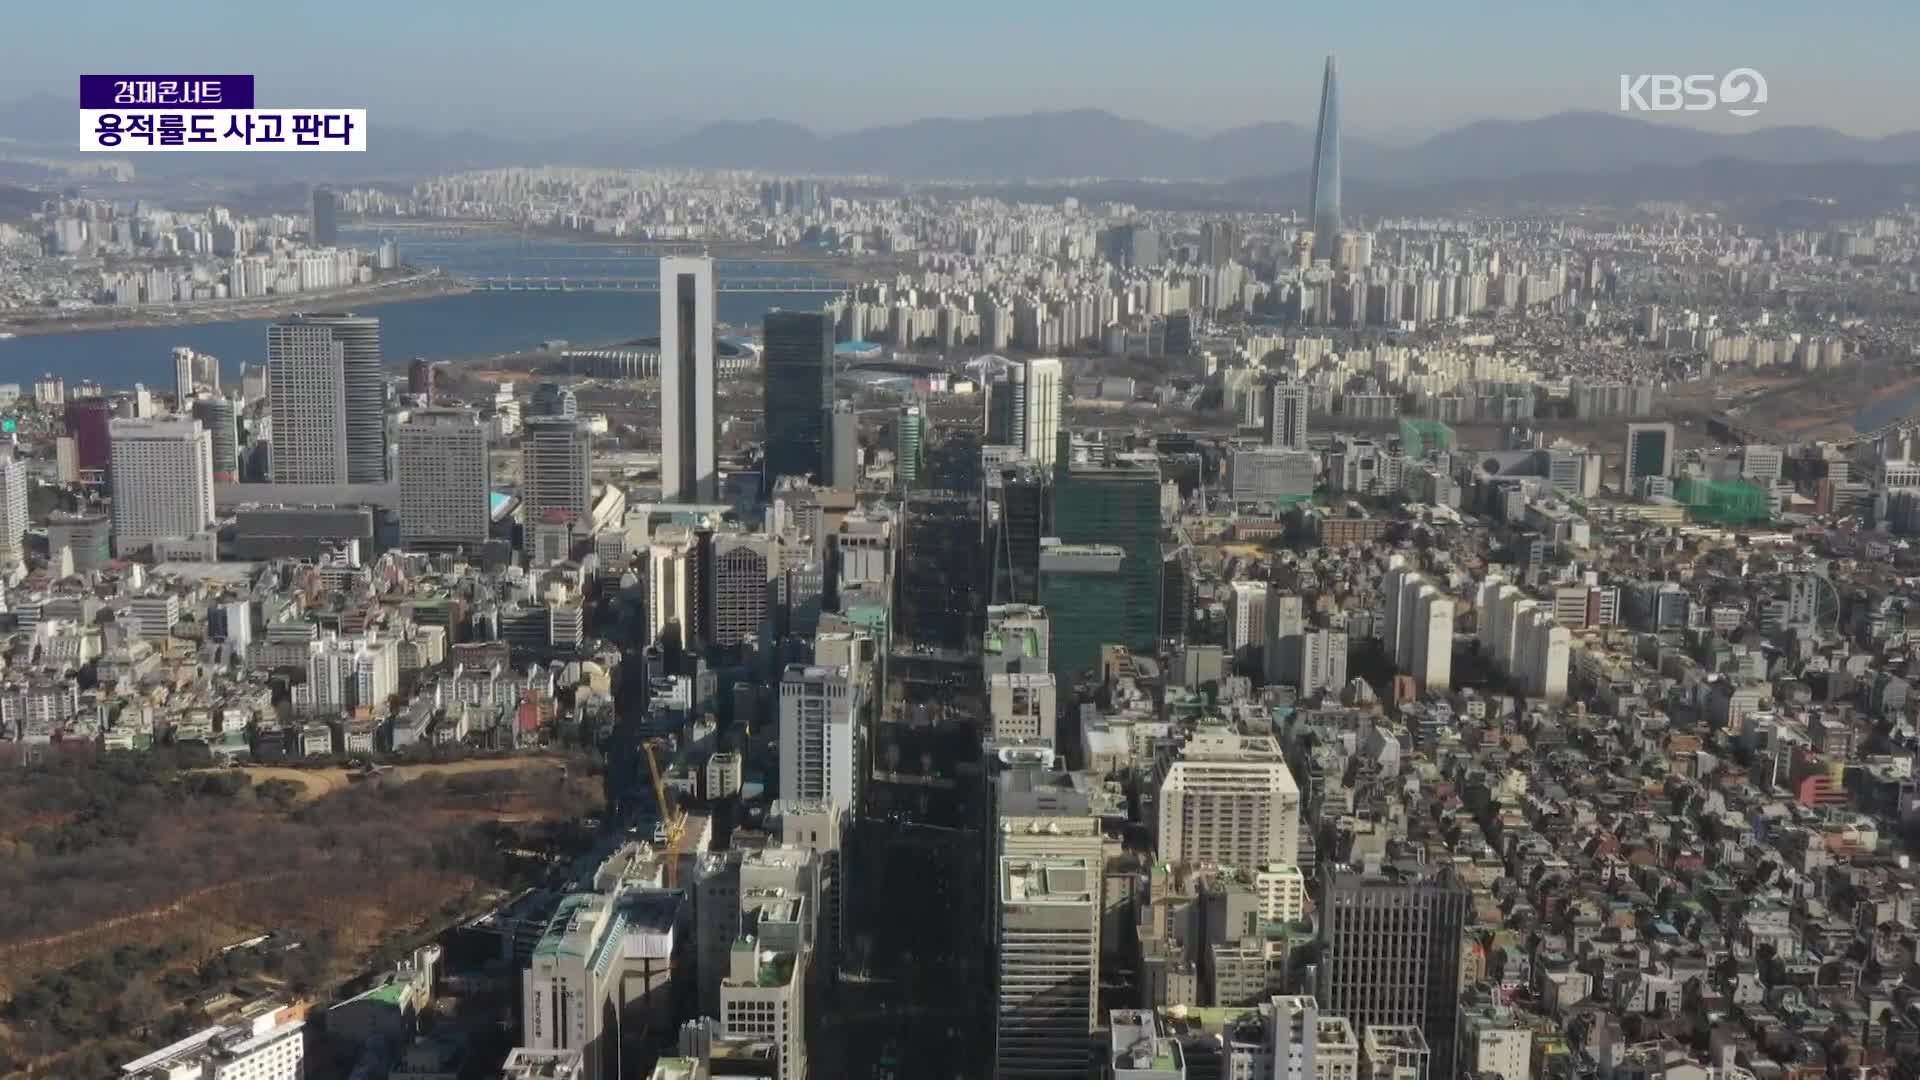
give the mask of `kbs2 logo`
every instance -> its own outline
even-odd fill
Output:
[[[1723,107],[1731,116],[1744,117],[1755,116],[1768,97],[1767,81],[1756,69],[1740,67],[1718,77],[1711,75],[1620,75],[1620,111],[1708,111]]]

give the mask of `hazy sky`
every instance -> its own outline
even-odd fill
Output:
[[[73,97],[79,73],[255,73],[261,105],[368,107],[378,119],[436,131],[508,123],[521,133],[613,130],[672,135],[713,121],[779,118],[827,132],[936,115],[965,117],[1092,106],[1181,128],[1214,129],[1275,118],[1311,125],[1321,57],[1338,53],[1348,133],[1430,131],[1478,118],[1526,118],[1569,109],[1616,111],[1621,73],[1720,73],[1739,65],[1759,69],[1769,81],[1769,104],[1751,121],[1688,113],[1686,121],[1721,130],[1817,123],[1868,136],[1920,128],[1920,84],[1911,50],[1920,37],[1920,5],[1911,0],[1695,2],[1418,0],[1389,4],[1229,0],[1184,5],[1163,0],[826,0],[817,4],[764,0],[322,0],[206,0],[170,4],[96,0],[34,0],[0,5],[0,101],[46,92]]]

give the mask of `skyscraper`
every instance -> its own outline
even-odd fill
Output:
[[[400,533],[402,547],[409,550],[462,547],[479,549],[488,539],[491,517],[491,489],[487,429],[471,409],[418,409],[397,429]]]
[[[27,476],[24,464],[15,456],[11,448],[0,447],[0,567],[23,563],[25,559],[24,537],[28,524]],[[57,556],[57,549],[50,548],[50,552]]]
[[[673,257],[660,260],[661,478],[664,503],[713,503],[718,501],[716,442],[714,337],[714,283],[712,259],[703,257]]]
[[[720,534],[713,538],[712,573],[707,608],[711,612],[713,635],[711,644],[726,648],[756,642],[770,615],[774,577],[779,568],[779,551],[777,542],[763,534]]]
[[[585,524],[592,512],[590,435],[585,425],[575,420],[562,417],[536,417],[526,420],[522,436],[522,470],[521,497],[527,526],[549,519],[551,514],[565,514],[567,520]]]
[[[110,443],[111,403],[102,396],[76,399],[66,403],[64,409],[64,420],[67,433],[73,438],[80,482],[90,484],[106,483],[111,458]]]
[[[337,197],[329,188],[318,187],[313,190],[312,217],[310,239],[315,246],[324,247],[336,246],[338,240],[337,221]]]
[[[1638,494],[1637,488],[1640,481],[1648,477],[1669,477],[1672,473],[1673,452],[1675,429],[1671,423],[1629,423],[1627,427],[1626,448],[1623,460],[1622,492],[1629,495]]]
[[[834,331],[832,318],[824,312],[771,311],[764,319],[763,383],[766,430],[765,471],[770,485],[777,476],[802,475],[824,482],[832,478],[830,421],[833,407],[833,361]]]
[[[1098,995],[1100,863],[1081,856],[1021,856],[1002,856],[997,865],[995,940],[997,1001],[993,1075],[998,1078],[1083,1076]]]
[[[203,532],[214,519],[211,437],[192,419],[111,421],[113,543],[116,554],[123,556],[150,545],[154,540],[189,537]]]
[[[267,378],[269,410],[272,420],[273,478],[276,483],[327,484],[380,484],[386,480],[385,386],[378,319],[347,314],[304,314],[291,316],[269,327]]]
[[[850,815],[857,810],[860,726],[857,718],[860,692],[847,667],[792,664],[786,667],[780,686],[779,738],[780,798],[788,800],[806,800],[836,803]]]
[[[1333,260],[1342,226],[1341,207],[1341,171],[1339,137],[1339,103],[1335,60],[1330,54],[1325,65],[1311,179],[1311,220],[1314,233],[1314,257]]]
[[[1176,862],[1247,867],[1298,861],[1300,792],[1274,737],[1201,733],[1190,738],[1177,757],[1165,762],[1158,780],[1156,850],[1160,858]]]
[[[922,460],[924,432],[924,413],[919,405],[905,407],[897,421],[896,444],[896,479],[900,487],[912,487],[918,482]]]
[[[1155,655],[1160,628],[1162,554],[1160,540],[1161,475],[1156,465],[1133,460],[1104,464],[1076,463],[1071,460],[1070,433],[1061,431],[1055,464],[1053,532],[1067,544],[1114,544],[1123,549],[1126,557],[1121,571],[1126,583],[1126,604],[1119,610],[1108,610],[1105,624],[1107,637],[1103,643],[1121,644],[1141,655]],[[1043,588],[1042,603],[1052,608]]]
[[[233,483],[239,480],[237,415],[233,401],[223,396],[203,396],[192,400],[191,414],[209,433],[212,444],[214,480],[219,483]]]
[[[1287,379],[1273,383],[1267,421],[1266,441],[1269,446],[1296,451],[1307,451],[1310,390],[1308,383]]]
[[[195,353],[193,349],[183,346],[175,346],[172,351],[176,400],[175,403],[176,411],[185,411],[188,403],[193,396],[195,383]]]
[[[1321,954],[1317,997],[1321,1010],[1348,1018],[1357,1030],[1378,1025],[1414,1026],[1423,1032],[1432,1052],[1430,1080],[1450,1080],[1453,1074],[1463,937],[1471,894],[1449,876],[1450,871],[1422,864],[1393,864],[1376,870],[1340,869],[1324,878],[1319,908]]]

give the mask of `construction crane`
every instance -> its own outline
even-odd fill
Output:
[[[680,853],[685,831],[686,813],[676,805],[670,807],[666,794],[666,787],[657,761],[656,744],[663,744],[664,740],[653,738],[643,743],[657,805],[661,820],[666,860],[664,870],[666,888],[677,889]]]

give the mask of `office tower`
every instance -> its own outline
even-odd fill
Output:
[[[987,676],[991,739],[998,744],[1025,743],[1052,747],[1056,745],[1056,715],[1057,701],[1055,677],[1044,671],[994,672]]]
[[[474,553],[488,540],[491,520],[491,482],[487,428],[472,409],[417,409],[397,430],[398,448],[399,522],[401,546],[408,551],[465,548]]]
[[[670,627],[675,627],[680,643],[692,649],[701,628],[700,605],[703,591],[701,587],[698,538],[693,530],[681,525],[667,525],[656,530],[649,543],[646,583],[647,595],[646,641],[657,644]]]
[[[195,380],[195,351],[184,346],[177,346],[172,349],[175,391],[175,411],[184,411],[194,394]]]
[[[1208,865],[1249,868],[1274,863],[1296,864],[1298,855],[1300,792],[1273,736],[1242,736],[1203,731],[1190,738],[1176,758],[1163,762],[1158,780],[1156,850],[1162,859],[1195,866]]]
[[[1101,239],[1105,257],[1117,266],[1124,268],[1144,268],[1158,265],[1161,261],[1161,239],[1159,233],[1151,227],[1135,223],[1129,223],[1112,227],[1103,233]]]
[[[563,520],[584,524],[591,518],[591,435],[583,423],[559,417],[529,418],[522,431],[522,457],[521,497],[527,526],[547,520]]]
[[[1309,385],[1303,382],[1289,379],[1275,382],[1271,389],[1271,399],[1267,417],[1266,440],[1267,446],[1294,451],[1306,451],[1308,447],[1308,433]]]
[[[1300,670],[1305,649],[1306,613],[1303,597],[1292,593],[1279,593],[1268,597],[1264,605],[1264,622],[1258,629],[1265,646],[1265,675],[1267,684],[1276,685],[1294,682]]]
[[[1121,644],[1143,656],[1156,654],[1160,625],[1162,551],[1160,541],[1161,476],[1157,465],[1138,460],[1111,464],[1085,464],[1072,462],[1069,431],[1061,431],[1054,475],[1054,533],[1066,544],[1116,544],[1126,553],[1122,572],[1128,585],[1125,605],[1107,612],[1107,643]]]
[[[1055,460],[1064,388],[1061,361],[1056,358],[1035,358],[1012,361],[1005,372],[988,385],[988,442],[1013,447],[1029,460],[1043,467],[1050,467]]]
[[[68,435],[73,438],[80,483],[105,484],[110,466],[110,423],[113,418],[111,403],[101,396],[71,400],[64,407],[64,421]]]
[[[1318,1004],[1311,995],[1284,995],[1271,998],[1272,1014],[1269,1026],[1268,1050],[1274,1067],[1269,1080],[1319,1080],[1317,1046],[1320,1021]]]
[[[1039,598],[1039,564],[1041,541],[1050,528],[1048,473],[1031,464],[1020,462],[1001,466],[989,471],[985,491],[990,510],[985,517],[992,547],[990,599],[994,603],[1036,603]]]
[[[436,364],[423,358],[417,358],[410,362],[408,370],[408,394],[423,397],[430,404],[434,395],[436,378]]]
[[[1332,260],[1342,227],[1341,204],[1341,167],[1339,137],[1339,104],[1335,60],[1329,55],[1325,67],[1311,178],[1311,221],[1314,234],[1314,258]]]
[[[1011,671],[1045,671],[1049,669],[1051,633],[1050,619],[1045,608],[1025,603],[993,604],[987,608],[985,632],[982,641],[982,662],[984,674],[990,675]]]
[[[25,535],[29,522],[26,468],[10,447],[0,447],[0,567],[25,563]],[[57,557],[58,551],[50,547],[50,554]]]
[[[913,487],[918,481],[922,460],[925,418],[921,407],[917,405],[906,406],[899,416],[896,429],[896,477],[899,487]]]
[[[214,520],[211,438],[194,419],[167,420],[113,420],[110,431],[114,551],[119,557],[134,553],[158,540],[194,536],[205,530]]]
[[[1101,648],[1124,630],[1114,618],[1114,612],[1126,610],[1130,584],[1123,571],[1127,553],[1116,545],[1046,543],[1041,548],[1039,562],[1039,588],[1041,604],[1048,610],[1052,637],[1049,666],[1061,685],[1071,685],[1086,671],[1099,669]]]
[[[1005,954],[1002,860],[1082,860],[1091,868],[1105,867],[1105,841],[1100,821],[1092,809],[1092,791],[1086,776],[1054,769],[1056,755],[1052,750],[1029,746],[1003,746],[986,758],[985,813],[980,834],[985,840],[984,936],[994,954],[994,975],[1002,974],[1011,958]],[[1046,1024],[1051,1031],[1057,1023],[1068,1045],[1084,1046],[1098,1015],[1068,1015],[1064,1009]],[[1021,1046],[1028,1015],[1000,1013],[995,1019],[995,1043],[1016,1051]],[[1095,907],[1078,912],[1086,921],[1061,928],[1077,937],[1083,933],[1099,934],[1102,913]],[[1100,984],[1097,948],[1087,975],[1091,986]],[[1083,961],[1073,960],[1070,967],[1076,975]],[[995,991],[1021,989],[996,984]],[[1028,1075],[1017,1071],[995,1075]],[[1089,890],[1099,896],[1097,883]]]
[[[660,261],[661,478],[663,502],[715,504],[719,498],[716,449],[714,330],[715,289],[712,259],[702,257],[668,257]]]
[[[49,551],[56,559],[63,548],[71,553],[73,573],[84,574],[104,567],[113,559],[111,543],[112,531],[111,519],[107,514],[55,512],[50,518],[47,529]]]
[[[546,382],[537,386],[532,400],[531,415],[536,416],[576,419],[578,414],[577,398],[573,390],[558,383]]]
[[[830,421],[833,415],[833,319],[824,312],[775,311],[765,315],[762,367],[766,435],[764,450],[768,487],[777,476],[798,475],[825,483],[832,478]]]
[[[780,798],[788,799],[835,803],[851,815],[857,812],[858,769],[862,761],[858,717],[861,691],[846,666],[788,665],[781,680],[779,735]]]
[[[712,637],[708,644],[724,648],[757,642],[769,618],[774,579],[780,564],[778,542],[764,535],[722,534],[713,538],[711,588],[707,610],[711,612]]]
[[[1338,693],[1346,683],[1347,636],[1344,631],[1324,628],[1306,631],[1301,637],[1300,666],[1296,684],[1303,698],[1309,698],[1320,692]]]
[[[1226,599],[1227,619],[1227,645],[1229,652],[1237,656],[1244,651],[1265,646],[1269,586],[1264,582],[1237,580],[1230,583]]]
[[[208,432],[211,439],[214,477],[216,483],[234,483],[239,481],[238,432],[236,410],[232,400],[221,396],[204,396],[193,399],[190,414]]]
[[[831,417],[831,474],[824,478],[832,487],[846,489],[857,488],[860,478],[859,419],[850,402],[840,401],[835,404]]]
[[[1671,423],[1628,423],[1623,468],[1622,493],[1633,495],[1638,493],[1641,479],[1651,477],[1670,477],[1673,471],[1675,428]]]
[[[379,484],[386,481],[386,438],[385,389],[378,319],[344,314],[293,315],[269,327],[267,378],[272,429],[274,482],[306,484]]]
[[[1039,1078],[1085,1075],[1090,1033],[1097,1022],[1101,863],[1087,858],[1010,855],[999,859],[995,900],[996,1016],[993,1076],[997,1078]]]
[[[1317,995],[1322,1010],[1345,1017],[1360,1030],[1375,1025],[1411,1025],[1424,1032],[1432,1052],[1432,1080],[1452,1080],[1458,1011],[1463,937],[1469,913],[1470,892],[1452,880],[1449,870],[1421,864],[1393,864],[1377,869],[1337,869],[1323,878],[1318,908],[1321,951]]]
[[[528,1049],[544,1051],[569,1050],[582,1054],[582,1080],[611,1080],[619,1076],[618,1002],[625,965],[614,962],[627,928],[619,899],[596,893],[576,893],[563,898],[522,973],[522,1043]]]
[[[310,240],[315,247],[332,247],[338,244],[337,213],[337,197],[329,188],[318,187],[313,190]]]

